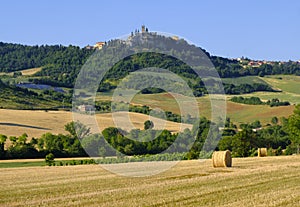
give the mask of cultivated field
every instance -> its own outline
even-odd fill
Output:
[[[250,123],[255,121],[260,120],[263,125],[270,123],[272,117],[276,116],[280,118],[281,117],[287,117],[292,114],[294,109],[294,105],[278,107],[272,107],[265,105],[251,105],[235,103],[228,101],[226,103],[227,111],[227,116],[236,124],[246,123]],[[142,105],[142,104],[147,105],[153,108],[158,107],[166,111],[171,111],[175,113],[180,113],[179,107],[174,98],[167,94],[161,93],[163,94],[156,94],[144,95],[146,94],[137,95],[132,101],[134,103]],[[197,98],[200,116],[204,116],[209,118],[211,113],[211,103],[208,96]],[[240,95],[243,96],[256,96],[256,94],[248,94],[246,95]],[[228,100],[233,96],[227,96]],[[274,98],[274,92],[271,98]]]
[[[62,133],[63,134],[67,133],[64,129],[65,125],[73,120],[72,113],[64,111],[47,111],[49,112],[42,111],[20,110],[16,110],[0,109],[0,134],[4,134],[10,136],[17,136],[21,135],[26,132],[29,137],[41,137],[42,134],[49,132],[56,134]],[[142,114],[137,113],[133,113],[117,112],[113,118],[111,113],[101,114],[97,114],[96,117],[100,131],[108,127],[117,126],[123,129],[128,131],[135,128],[143,129],[145,121],[149,119],[149,116]],[[173,132],[177,132],[183,130],[186,128],[191,128],[191,125],[183,124],[182,126],[178,123],[168,121],[164,121],[158,118],[150,117],[150,118],[154,123],[154,129],[167,129]],[[115,122],[120,123],[116,126]],[[132,124],[127,121],[130,120]],[[126,119],[127,116],[130,119]]]
[[[271,122],[271,118],[275,116],[279,118],[282,117],[287,117],[294,113],[293,112],[295,106],[293,105],[288,106],[272,107],[265,105],[251,105],[235,103],[228,101],[227,104],[227,113],[228,117],[230,117],[233,122],[239,126],[239,124],[244,123],[250,123],[256,120],[258,120],[263,124],[261,125],[265,125]]]
[[[283,156],[279,157],[249,158],[241,158],[233,159],[233,168],[213,168],[210,159],[202,162],[196,160],[192,161],[182,161],[174,167],[163,173],[154,176],[136,178],[119,176],[104,170],[99,166],[95,165],[80,166],[13,168],[0,169],[0,178],[2,186],[0,192],[0,206],[116,206],[210,206],[214,207],[223,206],[241,206],[245,207],[260,206],[299,206],[300,200],[300,156]],[[126,164],[116,164],[116,168],[125,169]],[[144,163],[133,163],[137,165],[144,165]]]

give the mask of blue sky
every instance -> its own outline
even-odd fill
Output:
[[[184,37],[212,54],[227,57],[239,57],[243,56],[255,59],[278,60],[300,60],[300,1],[296,0],[283,1],[271,0],[252,0],[246,1],[240,0],[232,1],[171,0],[126,0],[122,1],[110,0],[88,0],[84,1],[70,0],[18,0],[1,0],[0,5],[0,41],[33,45],[50,44],[76,45],[83,46],[100,41],[104,41],[127,34],[144,24],[152,31],[160,31],[175,34]]]

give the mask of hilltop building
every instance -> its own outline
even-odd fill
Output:
[[[102,49],[102,47],[107,43],[103,42],[97,42],[94,46],[95,49]]]
[[[144,33],[146,32],[146,28],[145,25],[142,25],[141,29],[143,30],[141,30],[143,34]]]
[[[171,38],[176,41],[180,40],[179,39],[179,37],[177,36],[172,36]]]
[[[92,50],[90,49],[94,49],[94,46],[88,45],[84,47],[86,48],[84,49]]]

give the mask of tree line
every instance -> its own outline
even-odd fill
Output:
[[[249,97],[235,96],[231,98],[230,101],[238,103],[253,105],[269,105],[270,107],[283,106],[287,106],[291,104],[287,101],[281,101],[277,98],[274,98],[265,102],[263,101],[258,97]]]

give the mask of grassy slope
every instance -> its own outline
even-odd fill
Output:
[[[244,76],[246,77],[230,78],[222,78],[222,80],[224,83],[237,85],[244,84],[252,84],[254,83],[267,84],[264,80],[257,76]]]
[[[43,99],[33,96],[27,94],[21,91],[16,91],[18,90],[8,87],[4,87],[6,88],[1,87],[3,88],[0,88],[1,91],[0,96],[0,108],[7,108],[11,109],[26,108],[30,109],[31,108],[49,108],[56,107],[62,105],[60,102],[56,101]]]
[[[55,107],[62,106],[62,103],[49,99],[50,100],[43,99],[36,97],[31,96],[23,92],[11,87],[5,86],[5,88],[0,88],[1,91],[0,96],[0,108],[11,109],[16,109],[45,108],[51,108]],[[10,77],[5,77],[3,78],[4,82],[8,81],[12,83],[24,82],[28,82],[28,79],[35,73],[41,70],[43,68],[29,68],[31,69],[26,69],[18,71],[22,73],[22,75],[15,78],[12,77],[13,73],[14,72],[8,73],[0,73],[0,75],[7,75]],[[31,91],[39,92],[39,90],[33,90]]]
[[[181,162],[173,168],[156,176],[136,178],[122,177],[107,171],[96,165],[78,166],[52,167],[12,168],[0,169],[0,178],[3,187],[0,193],[0,206],[7,206],[130,206],[211,206],[215,207],[222,206],[298,206],[300,199],[300,157],[296,156],[282,157],[250,158],[233,159],[233,168],[219,168],[215,169],[211,167],[211,161],[200,162],[196,161],[185,161]],[[125,164],[118,164],[117,168],[123,168]]]
[[[25,97],[15,97],[13,100],[9,99],[6,96],[2,97],[4,96],[0,97],[0,108],[17,109],[22,108],[22,109],[26,108],[30,109],[29,108],[41,109],[44,108],[46,109],[60,106],[62,105],[58,102],[49,100],[44,100],[36,99],[29,97],[23,98]]]
[[[286,75],[272,75],[274,76],[258,77],[254,76],[254,77],[249,76],[247,77],[236,78],[224,79],[224,82],[229,83],[227,82],[232,82],[236,84],[245,83],[259,82],[261,81],[266,83],[273,87],[275,89],[283,91],[281,92],[276,93],[270,92],[257,92],[249,94],[244,94],[240,96],[248,97],[251,96],[255,96],[259,97],[264,100],[268,100],[274,98],[279,98],[279,99],[284,101],[288,101],[293,104],[299,104],[300,102],[300,92],[299,88],[300,76]]]
[[[275,76],[257,77],[246,77],[227,79],[223,82],[238,84],[245,83],[262,83],[264,82],[272,86],[275,89],[283,91],[274,93],[272,92],[257,92],[249,94],[245,94],[239,95],[245,97],[250,97],[255,96],[260,98],[265,101],[275,98],[277,98],[283,101],[288,101],[292,104],[300,104],[300,92],[299,87],[300,77],[291,75],[273,75]],[[228,116],[231,117],[234,122],[239,123],[247,122],[251,122],[255,120],[261,120],[263,124],[270,122],[271,117],[275,116],[279,117],[288,116],[293,113],[294,106],[278,107],[271,108],[267,106],[255,106],[233,103],[228,101]],[[233,95],[227,95],[229,100]]]

